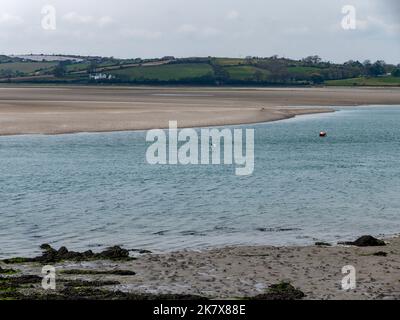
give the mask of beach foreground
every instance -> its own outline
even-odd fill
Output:
[[[285,282],[290,283],[305,294],[304,299],[400,299],[400,238],[396,237],[386,240],[386,246],[368,247],[339,246],[277,247],[264,246],[260,247],[229,247],[200,252],[184,251],[165,254],[137,253],[137,257],[130,261],[65,261],[54,264],[57,271],[57,290],[63,289],[64,298],[103,298],[107,299],[157,297],[162,294],[168,297],[201,297],[211,299],[228,299],[253,298],[268,291],[269,286]],[[3,269],[10,268],[17,271],[12,277],[19,277],[26,283],[31,279],[30,286],[21,288],[20,292],[32,298],[54,295],[57,291],[44,291],[41,287],[41,268],[44,263],[31,262],[27,263],[0,264]],[[343,291],[341,285],[343,279],[342,268],[348,265],[354,266],[356,271],[356,290]],[[77,291],[77,287],[84,288],[84,293]]]
[[[400,104],[400,89],[365,88],[200,88],[142,87],[102,87],[56,86],[52,87],[4,86],[0,88],[0,135],[35,134],[54,134],[84,132],[100,132],[134,130],[143,130],[157,128],[168,128],[168,121],[177,120],[179,127],[213,126],[256,123],[279,120],[293,117],[297,115],[332,111],[335,106],[380,105]]]

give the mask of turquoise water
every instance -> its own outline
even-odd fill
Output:
[[[318,240],[333,242],[350,239],[363,234],[394,234],[400,231],[400,107],[364,107],[353,110],[344,110],[330,114],[306,116],[278,122],[248,126],[255,128],[255,170],[252,176],[239,177],[234,174],[235,166],[149,166],[145,160],[145,132],[130,132],[82,134],[51,136],[18,136],[0,137],[0,257],[36,254],[40,244],[47,242],[57,247],[62,245],[78,250],[117,244],[130,248],[143,248],[158,251],[240,244],[271,244],[275,245],[308,244]],[[328,131],[328,137],[322,140],[317,134],[322,130]]]

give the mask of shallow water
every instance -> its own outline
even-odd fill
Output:
[[[333,242],[350,239],[363,234],[392,234],[400,232],[400,107],[363,107],[329,114],[305,116],[279,122],[247,126],[255,128],[255,170],[252,176],[240,177],[234,175],[235,166],[151,166],[145,162],[145,132],[130,132],[81,134],[50,136],[18,136],[0,137],[0,257],[37,254],[39,244],[47,243],[79,250],[117,244],[130,248],[144,248],[159,251],[240,244],[271,244],[275,245],[310,244],[317,240]],[[317,134],[322,130],[328,131],[328,138],[321,139]]]

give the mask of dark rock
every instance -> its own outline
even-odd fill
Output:
[[[58,251],[52,248],[49,244],[44,244],[39,247],[43,250],[43,255],[32,258],[18,258],[6,259],[2,261],[9,264],[14,263],[36,262],[43,263],[53,263],[63,261],[77,261],[104,260],[123,261],[127,261],[135,259],[130,257],[129,256],[129,251],[118,246],[111,247],[99,253],[94,253],[90,250],[86,251],[82,253],[80,252],[70,251],[65,247],[61,247]]]
[[[377,239],[371,236],[362,236],[354,242],[354,245],[361,247],[370,246],[385,246],[386,244],[384,241]]]
[[[48,244],[42,244],[40,247],[40,249],[45,250],[45,251],[52,250],[52,247]]]
[[[361,247],[380,246],[386,246],[386,243],[382,240],[377,239],[369,235],[365,235],[357,239],[356,241],[352,242],[341,242],[338,244],[351,245]]]
[[[68,250],[67,248],[63,246],[64,247],[61,247],[58,251],[58,255],[64,255],[68,254]]]
[[[94,254],[92,250],[88,250],[84,252],[83,251],[83,255],[86,257],[92,257]]]
[[[142,249],[131,249],[128,251],[135,252],[136,252],[140,254],[151,254],[152,252],[153,251]]]
[[[330,243],[320,242],[315,242],[315,246],[332,246]]]
[[[129,258],[129,250],[123,249],[121,247],[117,246],[113,246],[108,248],[102,252],[98,254],[97,253],[98,257],[106,259],[115,260],[119,260],[127,258]]]
[[[388,254],[386,252],[380,251],[378,252],[373,253],[373,256],[379,256],[386,257]]]

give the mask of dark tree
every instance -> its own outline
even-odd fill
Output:
[[[56,77],[61,77],[65,76],[66,72],[66,69],[65,64],[61,63],[60,63],[54,68],[53,73],[53,75]]]
[[[400,68],[397,68],[392,71],[392,76],[396,77],[400,77]]]
[[[321,74],[317,73],[313,73],[311,76],[311,81],[315,84],[320,84],[324,83],[324,78]]]
[[[95,73],[97,68],[98,68],[98,64],[97,61],[93,60],[91,60],[89,66],[87,68],[87,72],[90,73]]]
[[[321,63],[322,61],[322,59],[317,55],[313,56],[309,56],[303,59],[302,60],[303,64],[308,66],[317,65]]]
[[[382,75],[386,73],[386,68],[385,70],[386,64],[384,61],[380,60],[378,61],[377,61],[373,64],[367,64],[365,65],[367,73],[367,75],[375,77],[378,76]]]

